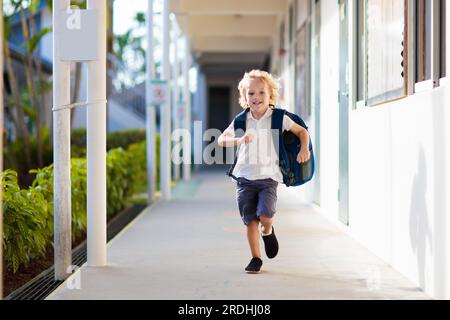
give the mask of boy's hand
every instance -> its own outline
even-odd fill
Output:
[[[238,145],[244,144],[248,144],[252,142],[253,140],[253,136],[249,134],[245,134],[243,137],[239,138],[238,143]]]
[[[297,158],[297,162],[302,163],[307,162],[310,158],[310,152],[308,148],[301,148],[300,152],[298,154]]]

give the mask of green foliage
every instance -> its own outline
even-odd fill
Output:
[[[146,138],[146,134],[145,130],[141,129],[132,129],[118,132],[112,132],[108,134],[107,141],[107,148],[108,150],[119,147],[126,148],[131,144],[138,142],[144,141]]]
[[[28,165],[25,150],[26,146],[22,138],[20,137],[13,141],[8,143],[7,144],[3,151],[4,152],[5,168],[12,169],[18,172],[19,176],[19,185],[23,187],[27,187],[31,184],[33,177],[28,173],[30,168],[38,168],[37,157],[37,145],[36,136],[32,135],[30,138],[30,153],[32,162]],[[50,134],[48,128],[41,128],[41,136],[43,143],[43,162],[44,166],[51,164],[53,160],[53,156],[52,147],[50,141]]]
[[[21,189],[17,182],[17,173],[12,170],[7,170],[0,175],[3,187],[4,231],[4,247],[6,266],[15,273],[21,265],[25,265],[32,259],[45,253],[46,249],[53,241],[53,164],[41,169],[30,170],[36,178],[28,189]],[[107,154],[107,213],[108,219],[125,208],[133,194],[146,189],[146,145],[145,140],[137,143],[130,144],[126,150],[119,148],[111,149]],[[71,159],[71,180],[72,236],[73,240],[83,233],[87,227],[86,203],[87,187],[87,178],[86,159],[82,158]],[[157,151],[157,171],[159,175],[159,151]],[[157,150],[159,150],[159,135],[157,141]]]
[[[45,252],[46,247],[53,232],[52,226],[47,223],[51,215],[48,204],[40,190],[33,187],[21,190],[17,182],[17,173],[12,170],[7,170],[0,174],[2,183],[3,193],[4,227],[4,254],[9,266],[15,273],[21,264],[25,265],[34,257],[42,256]]]
[[[128,154],[131,155],[129,162],[130,169],[133,181],[134,181],[132,188],[133,194],[142,193],[146,193],[147,183],[146,158],[146,143],[144,140],[143,142],[135,143],[131,144],[128,148]],[[157,172],[159,175],[159,171],[157,168]],[[159,158],[157,162],[159,164]]]
[[[34,51],[36,48],[41,39],[47,34],[48,34],[53,31],[52,30],[51,28],[43,28],[38,34],[33,36],[26,44],[27,48],[30,53],[34,52]]]
[[[129,158],[126,153],[122,148],[109,150],[107,157],[107,215],[109,216],[115,212],[119,211],[125,207],[128,195],[130,195],[132,188],[132,177],[128,162]]]
[[[128,130],[108,133],[107,138],[107,150],[121,147],[126,148],[131,144],[138,142],[144,141],[146,139],[146,135],[145,130],[141,129],[130,129]],[[78,128],[71,131],[71,148],[73,149],[72,156],[79,157],[85,157],[86,154],[84,149],[86,148],[86,129],[82,128]]]

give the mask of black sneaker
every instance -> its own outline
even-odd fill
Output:
[[[261,259],[257,257],[253,257],[247,267],[245,269],[246,272],[249,273],[259,273],[262,265],[263,263]]]
[[[275,235],[273,225],[272,227],[272,233],[269,235],[262,235],[262,237],[265,247],[265,251],[268,258],[270,259],[274,258],[277,254],[278,253],[279,247],[277,239]]]

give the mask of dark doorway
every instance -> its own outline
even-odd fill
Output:
[[[221,133],[226,129],[229,124],[230,114],[230,102],[230,87],[220,86],[209,87],[208,98],[209,96],[208,119],[208,129],[218,129]],[[225,158],[224,149],[220,148],[222,154],[216,155],[213,150],[211,154],[216,159],[218,164],[223,164]],[[215,141],[219,137],[214,138],[213,136],[208,143],[209,144]]]

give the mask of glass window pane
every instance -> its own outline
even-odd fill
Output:
[[[358,74],[357,101],[362,101],[366,99],[366,78],[367,80],[366,71],[366,66],[367,68],[366,59],[366,50],[365,33],[366,35],[365,26],[365,1],[358,1],[358,33],[358,43],[357,48],[358,52],[357,57]]]
[[[416,76],[415,78],[416,82],[420,82],[431,79],[431,54],[430,50],[431,42],[431,9],[429,0],[416,0],[416,13],[415,11],[416,19],[416,66],[415,70],[416,72]]]
[[[379,0],[367,0],[367,48],[368,70],[368,78],[367,97],[370,105],[397,98],[405,95],[402,61],[403,44],[404,36],[404,1]]]
[[[306,39],[307,41],[306,32],[306,25],[304,25],[297,34],[296,45],[296,62],[295,60],[296,74],[295,84],[296,86],[295,91],[296,97],[295,101],[298,112],[301,117],[306,117],[308,112],[307,107],[307,67],[307,62]]]

